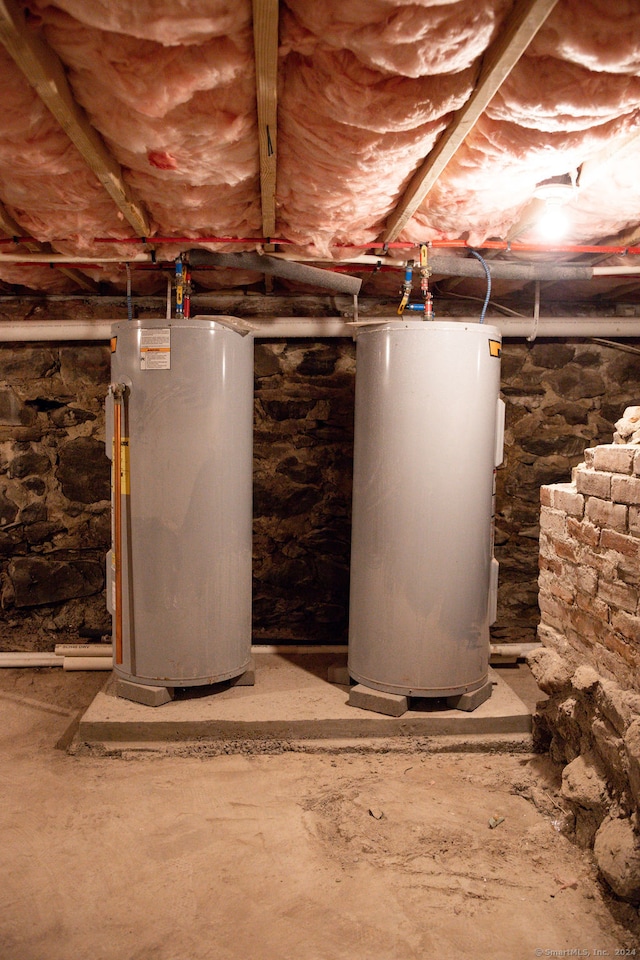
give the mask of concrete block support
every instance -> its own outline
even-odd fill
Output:
[[[344,685],[350,685],[351,679],[346,664],[333,664],[328,667],[327,674],[327,678],[329,683]]]
[[[351,688],[349,698],[349,705],[389,716],[400,717],[408,710],[408,697],[372,689],[360,684],[357,684]]]
[[[165,687],[145,685],[121,679],[117,679],[115,685],[115,692],[117,696],[145,705],[156,707],[168,703],[174,699],[174,689]]]
[[[256,681],[255,666],[255,662],[253,658],[251,658],[250,665],[244,673],[234,678],[229,681],[231,686],[254,686]]]
[[[485,685],[472,692],[454,696],[447,698],[447,706],[451,709],[456,709],[470,712],[474,710],[483,703],[488,700],[492,693],[493,684],[490,678]]]

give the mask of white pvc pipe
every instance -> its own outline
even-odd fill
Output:
[[[526,655],[542,646],[541,642],[532,642],[528,643],[501,643],[503,644],[494,643],[490,644],[490,650],[491,656],[500,657],[526,657]]]
[[[73,656],[62,658],[64,671],[95,671],[102,670],[104,671],[111,670],[113,666],[113,657],[81,657]]]
[[[102,257],[46,253],[5,253],[0,255],[0,266],[4,263],[8,264],[49,263],[95,265],[113,263],[117,264],[134,263],[149,263],[153,262],[150,254],[140,253],[134,254],[125,258],[121,256],[109,257]]]
[[[72,341],[76,340],[99,341],[108,341],[111,336],[112,324],[116,322],[111,320],[99,321],[70,320],[66,321],[33,322],[25,321],[0,321],[0,341],[4,342],[41,341]]]
[[[514,280],[532,280],[531,271],[538,271],[542,274],[547,267],[550,272],[574,268],[578,271],[591,271],[593,276],[605,276],[636,275],[640,274],[640,266],[591,266],[587,264],[532,262],[499,260],[501,261],[489,261],[489,266],[497,271],[504,268]],[[142,263],[154,263],[150,253],[136,253],[126,257],[120,256],[103,257],[48,253],[12,253],[0,253],[0,264],[79,264],[88,265]],[[300,257],[287,251],[270,252],[264,259],[279,259],[283,261],[297,263],[301,265],[321,263],[329,270],[332,264],[383,264],[401,269],[405,259],[371,254],[360,254],[336,261],[330,261],[325,258]],[[456,267],[466,274],[471,263],[480,276],[480,267],[468,258],[437,252],[430,252],[430,259],[436,273],[438,261],[447,265],[447,270],[455,271]],[[459,266],[465,260],[465,267]]]
[[[78,643],[76,644],[57,644],[55,647],[55,654],[59,657],[111,657],[113,651],[112,644],[108,643],[94,643],[92,644]]]
[[[640,317],[540,317],[536,329],[534,318],[525,318],[492,316],[486,320],[491,325],[497,327],[505,338],[543,337],[604,337],[633,338],[640,337]],[[0,321],[0,342],[57,341],[109,341],[113,325],[124,318],[112,320],[91,321],[37,322]],[[317,338],[353,337],[357,325],[338,316],[322,318],[283,317],[261,320],[248,318],[243,321],[257,339]],[[399,319],[397,315],[377,317],[361,321],[359,325],[395,322]],[[478,323],[478,316],[470,317],[443,317],[442,319],[463,323]],[[213,315],[201,318],[212,320]]]
[[[19,668],[42,667],[62,667],[62,659],[58,657],[53,653],[39,652],[0,652],[0,668]]]
[[[251,650],[251,654],[288,654],[293,655],[308,654],[347,653],[348,648],[346,644],[340,645],[292,645],[282,644],[270,645],[267,644],[263,645],[252,645]]]

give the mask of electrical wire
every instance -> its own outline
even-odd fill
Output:
[[[479,260],[483,267],[486,275],[487,283],[486,293],[483,306],[481,312],[479,323],[484,323],[487,307],[490,299],[491,289],[491,276],[489,267],[484,258],[474,249],[470,249],[470,253],[478,260]]]
[[[483,298],[470,295],[459,294],[452,291],[439,292],[440,300],[446,300],[450,298],[462,299],[477,302],[483,302]],[[493,308],[501,311],[507,315],[509,315],[524,319],[529,319],[528,315],[516,311],[494,300],[490,300],[489,303]]]
[[[640,348],[628,344],[624,344],[601,338],[591,338],[591,342],[625,352],[633,354],[640,355]]]

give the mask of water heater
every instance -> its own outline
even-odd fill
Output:
[[[493,558],[494,467],[502,460],[503,404],[499,399],[501,335],[495,327],[465,322],[400,321],[359,328],[357,340],[352,545],[348,670],[352,678],[373,689],[416,697],[448,697],[476,690],[488,682],[489,630],[497,585],[497,563]]]
[[[187,686],[219,682],[242,674],[250,664],[251,628],[253,354],[253,338],[230,326],[227,318],[196,318],[187,320],[125,321],[114,326],[112,344],[112,382],[107,407],[107,450],[114,463],[113,546],[108,563],[109,603],[114,620],[114,671],[120,678],[150,685]]]

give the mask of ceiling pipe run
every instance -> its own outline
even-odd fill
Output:
[[[533,243],[504,240],[486,240],[473,245],[462,239],[434,239],[426,241],[429,249],[498,250],[509,252],[596,254],[640,255],[640,245],[628,246],[620,244],[583,244]],[[98,244],[119,245],[138,245],[189,244],[226,244],[290,246],[312,248],[313,244],[306,241],[297,241],[274,237],[234,237],[206,236],[192,237],[174,236],[128,237],[94,237],[91,242]],[[422,241],[394,241],[386,242],[374,241],[365,244],[335,243],[333,250],[380,250],[385,249],[418,250]],[[37,238],[25,236],[0,238],[0,246],[38,242]],[[52,238],[51,243],[73,242],[73,238]]]
[[[591,280],[596,273],[593,267],[587,264],[528,263],[523,262],[494,260],[486,262],[492,278],[501,280],[522,281],[526,282],[530,281]],[[428,265],[432,274],[458,277],[487,279],[483,265],[476,259],[459,257],[445,257],[437,255],[428,255]],[[391,266],[400,271],[404,268],[404,261],[366,255],[336,262],[336,268],[347,262],[357,269],[357,264],[367,264]],[[284,253],[273,256],[286,262],[290,262],[291,254]],[[621,269],[640,273],[640,266]],[[601,268],[603,276],[609,268]]]
[[[569,317],[527,318],[494,316],[486,318],[488,325],[497,327],[505,338],[537,337],[584,338],[600,337],[617,338],[640,338],[640,317],[607,317],[601,318]],[[238,326],[250,330],[256,339],[277,339],[353,337],[359,326],[403,322],[395,315],[385,317],[377,317],[353,323],[343,317],[306,318],[302,317],[278,317],[262,320],[238,318]],[[65,341],[110,341],[113,324],[121,322],[123,317],[111,320],[91,321],[76,320],[43,322],[0,321],[0,342]],[[478,316],[468,317],[446,317],[438,318],[453,322],[478,324]],[[192,317],[192,321],[213,319],[213,315]]]

